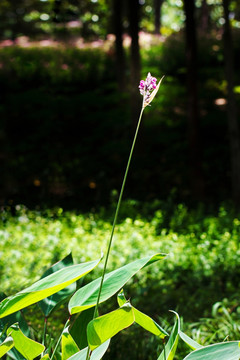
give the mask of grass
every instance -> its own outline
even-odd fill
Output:
[[[137,281],[133,281],[128,290],[133,302],[141,306],[149,308],[150,314],[159,314],[159,310],[166,311],[171,308],[178,310],[180,314],[192,320],[197,319],[199,315],[207,315],[213,303],[234,295],[238,292],[239,265],[239,251],[240,218],[235,216],[223,206],[219,208],[218,213],[206,215],[201,207],[196,211],[190,210],[184,205],[180,204],[170,211],[167,205],[159,202],[145,205],[145,214],[139,215],[141,205],[133,201],[125,201],[122,210],[114,238],[114,244],[110,258],[109,269],[113,269],[140,257],[157,252],[169,253],[168,258],[158,265],[141,272]],[[22,206],[17,206],[15,216],[6,210],[1,215],[1,228],[0,232],[1,254],[0,266],[1,284],[1,290],[9,295],[34,282],[45,269],[72,251],[75,262],[82,262],[98,258],[101,251],[105,252],[107,242],[111,229],[111,217],[108,211],[102,209],[97,213],[79,214],[75,212],[65,212],[60,208],[54,210],[38,211],[31,211]],[[98,268],[92,276],[101,275],[102,262]]]
[[[165,252],[169,254],[165,260],[142,271],[127,284],[125,291],[126,295],[136,307],[153,317],[163,326],[170,329],[173,319],[169,309],[177,310],[184,320],[184,330],[197,341],[203,344],[222,341],[227,337],[231,340],[239,339],[239,254],[240,217],[235,215],[229,206],[220,206],[218,211],[207,212],[203,206],[191,211],[183,203],[172,207],[169,203],[159,202],[142,204],[132,200],[125,200],[121,209],[120,219],[115,232],[113,250],[110,257],[109,270],[116,268],[135,259],[157,252]],[[52,264],[72,252],[75,263],[98,258],[101,250],[106,251],[106,245],[111,230],[112,208],[107,209],[103,208],[97,212],[82,214],[72,211],[64,211],[60,208],[42,211],[32,211],[23,206],[17,206],[13,215],[9,209],[1,212],[0,249],[0,272],[1,290],[9,295],[33,283]],[[155,359],[156,349],[161,349],[161,344],[156,343],[156,339],[146,335],[141,343],[135,341],[136,337],[143,336],[139,328],[135,326],[112,340],[111,351],[106,358],[120,358],[133,349],[138,355],[138,359]],[[26,316],[30,320],[34,313],[32,325],[35,329],[41,329],[42,324],[40,311],[34,306]],[[53,317],[49,320],[53,327],[53,331],[58,332],[59,322],[64,312],[60,309],[57,318]],[[97,269],[88,275],[87,281],[101,275],[103,262]],[[116,305],[116,299],[106,304],[100,310],[103,314]],[[186,352],[183,345],[178,352],[178,360]],[[120,351],[124,347],[124,352]]]

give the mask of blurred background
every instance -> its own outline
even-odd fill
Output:
[[[240,251],[239,247],[240,229],[240,145],[239,138],[240,74],[240,2],[231,0],[0,0],[0,271],[1,291],[9,295],[31,284],[52,264],[72,252],[75,263],[98,258],[101,250],[105,251],[118,196],[142,102],[138,89],[139,81],[146,78],[148,72],[158,79],[165,75],[158,93],[151,105],[145,109],[128,177],[108,269],[112,270],[143,256],[157,252],[169,253],[167,259],[142,271],[125,288],[126,295],[138,309],[151,316],[170,332],[174,320],[168,309],[176,310],[184,319],[184,330],[203,345],[218,341],[240,339],[240,305],[239,301]],[[131,359],[156,359],[162,348],[157,339],[135,326],[113,339],[107,359],[126,359],[126,354],[131,354]],[[40,310],[35,306],[25,315],[35,329],[35,337],[40,339],[43,326]],[[59,333],[67,315],[67,308],[62,308],[48,320],[55,334]],[[82,282],[88,282],[101,274],[103,263]],[[101,308],[102,314],[118,305],[114,300]],[[183,348],[175,359],[183,359]]]
[[[240,156],[238,127],[240,92],[240,8],[237,1],[134,0],[130,1],[104,0],[18,0],[5,0],[0,2],[0,138],[1,182],[0,201],[2,205],[24,204],[31,207],[60,205],[66,208],[90,209],[110,203],[115,189],[119,190],[141,104],[141,97],[138,91],[139,80],[146,78],[148,71],[158,78],[166,75],[157,97],[150,107],[146,109],[125,193],[126,197],[146,201],[172,198],[192,205],[201,201],[211,204],[232,200],[238,206],[240,199]]]

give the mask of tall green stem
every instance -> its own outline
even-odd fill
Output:
[[[167,359],[166,354],[165,340],[165,337],[163,340],[164,354],[164,360],[166,360]]]
[[[107,252],[104,264],[103,271],[100,284],[99,289],[97,300],[94,312],[93,319],[97,316],[98,312],[98,308],[100,300],[101,293],[105,275],[109,256],[111,247],[112,245],[113,237],[117,220],[121,203],[125,185],[130,165],[132,157],[133,152],[135,145],[139,129],[141,121],[144,108],[144,106],[142,106],[137,125],[132,145],[125,172],[123,180],[119,197],[117,205],[113,222],[112,229],[108,245]],[[87,360],[89,359],[89,353],[90,351],[88,347],[88,351],[86,359]]]
[[[48,318],[46,317],[44,317],[44,324],[43,333],[42,340],[42,344],[45,345],[45,340],[46,334],[47,324]],[[44,355],[44,350],[41,355],[41,359]]]
[[[144,108],[142,107],[137,126],[129,157],[124,176],[120,193],[118,201],[114,218],[110,237],[106,256],[100,285],[99,289],[98,296],[94,313],[93,318],[95,318],[98,311],[98,307],[100,299],[103,284],[107,266],[109,256],[113,238],[114,233],[117,220],[121,203],[125,185],[130,165],[132,157],[133,152],[135,145],[139,129]]]
[[[50,358],[50,360],[53,360],[55,353],[59,345],[62,338],[63,333],[64,331],[67,327],[70,322],[70,317],[69,317],[66,322],[60,336],[59,337],[56,344],[54,349]]]

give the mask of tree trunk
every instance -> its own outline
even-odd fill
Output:
[[[163,0],[154,0],[154,23],[155,27],[154,32],[157,36],[158,35],[160,34],[161,26],[161,9],[163,2]]]
[[[130,74],[131,108],[131,113],[132,123],[135,127],[139,114],[139,110],[141,105],[141,96],[140,98],[138,87],[140,79],[140,71],[141,67],[140,62],[139,32],[139,0],[132,0],[128,1],[129,13],[129,33],[131,38],[130,61]]]
[[[123,36],[122,15],[122,10],[123,1],[121,0],[113,0],[113,26],[115,37],[115,45],[116,67],[116,72],[118,84],[120,90],[123,90],[125,86],[125,58],[123,44]]]
[[[60,11],[62,0],[54,0],[53,7],[53,21],[56,23],[60,22]]]
[[[192,192],[193,196],[197,199],[203,198],[204,192],[204,184],[201,161],[201,153],[199,141],[199,117],[198,100],[197,77],[197,40],[196,36],[195,13],[195,4],[194,0],[184,0],[184,7],[186,19],[185,23],[186,45],[186,55],[187,77],[188,114],[189,147],[190,157],[190,173]]]
[[[224,15],[225,19],[224,32],[224,44],[225,66],[227,85],[227,95],[228,99],[227,113],[228,121],[229,139],[230,145],[231,167],[232,192],[234,203],[238,208],[240,205],[240,146],[239,131],[239,127],[237,119],[237,114],[235,98],[233,89],[234,87],[234,82],[233,78],[234,72],[234,60],[231,28],[229,20],[229,0],[223,0]]]
[[[201,15],[200,22],[200,27],[201,33],[206,34],[206,33],[209,29],[209,21],[210,19],[209,14],[209,10],[207,2],[207,0],[202,0],[201,11],[200,17]]]

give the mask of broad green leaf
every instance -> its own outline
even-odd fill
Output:
[[[179,335],[182,340],[192,349],[194,350],[199,349],[204,347],[192,339],[191,338],[181,331],[179,331]]]
[[[46,318],[47,317],[48,317],[53,310],[64,302],[67,298],[73,294],[76,289],[76,284],[75,282],[56,293],[46,298],[39,302],[39,304],[38,304],[42,311]],[[41,278],[41,279],[44,278],[49,275],[58,271],[59,270],[70,266],[74,264],[73,263],[72,255],[70,254],[67,256],[62,260],[58,262],[51,267],[45,272]]]
[[[1,319],[0,320],[0,327],[4,327],[6,331],[12,324],[17,323],[19,324],[19,327],[25,336],[29,337],[30,335],[30,330],[20,311],[17,311],[17,312],[5,317]],[[17,351],[15,347],[14,347],[8,352],[8,356],[15,360],[24,360],[24,357]],[[0,342],[1,344],[1,339]]]
[[[19,323],[19,326],[24,334],[24,335],[29,336],[30,332],[30,330],[27,323],[24,319],[20,311],[19,311],[12,314],[1,319],[0,320],[0,328],[3,332],[4,333],[8,327],[9,328],[12,324],[16,323]]]
[[[7,354],[11,359],[16,360],[25,360],[25,358],[14,346]]]
[[[1,343],[0,348],[0,358],[8,352],[14,345],[14,341],[12,337],[10,336],[9,336]]]
[[[177,313],[173,312],[177,317],[177,319],[174,325],[168,341],[165,347],[165,348],[160,355],[157,360],[173,360],[176,350],[179,338],[180,326],[180,321],[179,317]]]
[[[93,360],[101,360],[108,348],[110,343],[110,339],[109,339],[101,345],[91,352],[91,356],[90,359]],[[86,359],[88,348],[86,347],[79,352],[69,358],[68,360],[86,360]]]
[[[90,348],[93,350],[102,344],[107,340],[111,338],[123,329],[128,327],[134,323],[134,316],[132,307],[128,302],[120,308],[116,310],[104,315],[94,319],[88,324],[87,331],[87,335]]]
[[[44,345],[41,344],[28,338],[23,334],[18,325],[19,324],[13,324],[7,331],[7,335],[11,336],[13,339],[15,348],[28,360],[32,360],[43,352],[45,348]]]
[[[9,327],[8,324],[5,324],[7,323],[1,320],[0,321],[0,340],[1,342],[1,338],[2,336],[5,332],[8,327]],[[0,302],[6,298],[7,297],[4,293],[0,291]]]
[[[65,328],[62,335],[62,340],[61,344],[62,348],[62,360],[66,360],[73,355],[78,352],[79,352],[79,349],[69,332],[69,327]]]
[[[19,326],[24,334],[27,336],[29,336],[30,332],[30,330],[27,323],[24,319],[20,311],[15,313],[14,313],[4,318],[0,319],[0,337],[2,336],[11,325],[15,323],[19,323]],[[7,296],[3,293],[0,293],[0,301],[4,300],[6,297]],[[1,340],[0,342],[1,344]]]
[[[135,324],[136,323],[148,331],[161,338],[163,338],[169,334],[163,329],[152,319],[147,315],[141,312],[132,306],[133,311],[135,320]],[[118,293],[117,299],[119,306],[121,306],[128,302],[127,301],[125,297],[123,289]]]
[[[119,307],[123,306],[127,301],[125,297],[123,289],[118,293],[117,298],[117,299]]]
[[[128,280],[137,273],[140,269],[153,263],[154,262],[164,258],[167,254],[156,254],[156,255],[143,258],[144,259],[139,259],[116,270],[109,273],[105,276],[101,293],[100,304],[108,299],[121,289]],[[96,305],[99,289],[101,278],[99,278],[94,281],[86,285],[78,290],[73,296],[70,300],[69,305],[69,310],[70,314],[74,314],[82,311]]]
[[[5,334],[7,329],[14,323],[18,323],[21,330],[25,336],[29,337],[30,335],[30,330],[20,311],[17,311],[17,312],[5,317],[1,319],[0,320],[0,329],[2,329],[4,334]],[[8,351],[8,356],[15,360],[24,360],[24,357],[17,351],[15,347],[14,347]],[[5,339],[6,335],[3,335],[3,339],[0,339],[0,343]],[[5,296],[4,295],[3,299],[7,297]]]
[[[83,349],[88,346],[87,335],[87,326],[89,322],[93,319],[94,310],[94,306],[84,311],[77,315],[77,317],[74,321],[73,324],[70,329],[70,333],[79,348],[79,349]]]
[[[135,322],[148,331],[161,338],[163,338],[169,334],[163,329],[152,319],[132,306],[129,301],[127,303],[122,289],[118,296],[118,302],[120,303],[124,302],[124,304],[118,309],[112,312],[96,318],[92,320],[89,324],[87,330],[88,340],[91,350],[94,346],[98,346],[102,343],[107,339],[115,335],[123,329],[129,326]]]
[[[38,281],[29,287],[22,291],[3,300],[0,304],[0,318],[4,317],[50,296],[55,293],[68,286],[77,280],[91,271],[95,267],[96,267],[100,260],[97,260],[77,265],[70,266],[66,268],[60,270]]]
[[[227,342],[215,344],[214,345],[204,346],[203,348],[196,350],[192,352],[183,359],[186,360],[238,360],[240,359],[240,351],[239,342],[237,341],[230,341],[232,342]]]
[[[137,308],[132,307],[133,309],[135,320],[135,322],[148,331],[161,338],[163,338],[168,335],[168,333],[158,325],[155,321],[145,314],[136,309]]]

